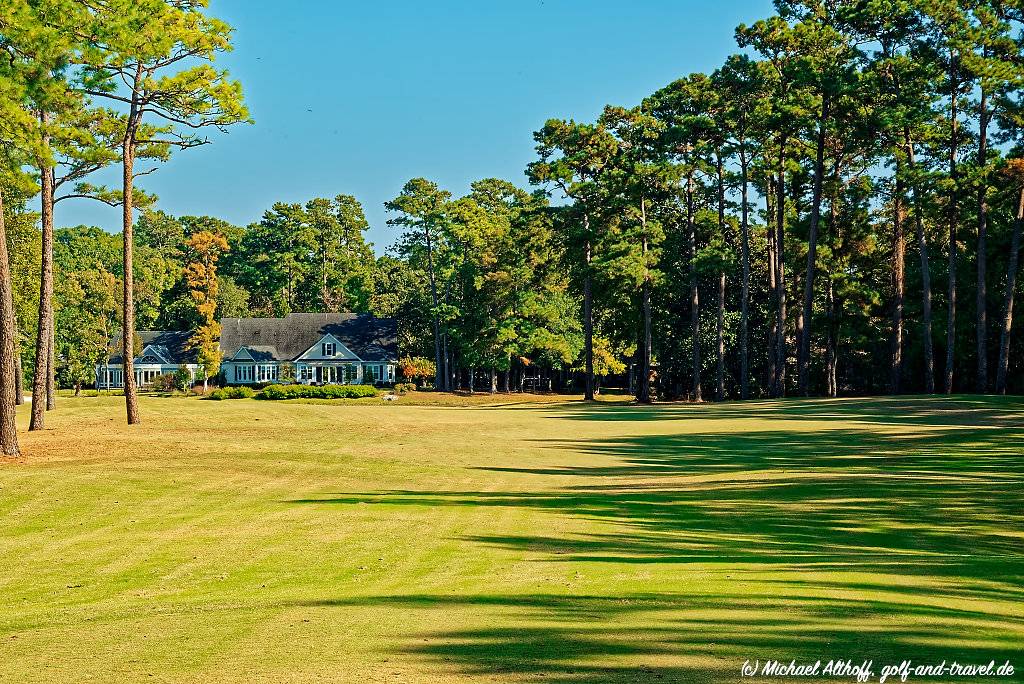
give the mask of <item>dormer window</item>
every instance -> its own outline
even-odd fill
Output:
[[[322,356],[327,357],[331,357],[336,356],[337,352],[337,347],[336,343],[332,342],[322,343]]]

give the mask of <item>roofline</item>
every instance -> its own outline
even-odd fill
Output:
[[[347,351],[352,354],[356,361],[363,362],[363,359],[343,342],[331,333],[325,333],[307,349],[293,358],[292,361],[297,361],[302,357],[311,352],[317,345],[322,343],[325,338],[329,337]]]

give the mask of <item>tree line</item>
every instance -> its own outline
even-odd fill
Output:
[[[542,192],[520,198],[511,213],[473,193],[456,201],[424,180],[414,181],[389,205],[406,234],[399,251],[428,284],[421,351],[434,356],[439,388],[465,387],[475,367],[523,369],[534,364],[581,370],[585,396],[592,399],[600,374],[625,370],[639,400],[729,398],[918,392],[1020,392],[1021,353],[1010,345],[1024,205],[1024,163],[1021,146],[1024,4],[998,1],[870,0],[776,0],[776,15],[736,29],[737,52],[710,74],[692,73],[649,95],[636,107],[608,106],[594,122],[552,119],[536,132],[537,158],[526,170],[531,184]],[[515,225],[541,254],[488,246]],[[520,295],[546,302],[549,317],[538,319],[512,295],[520,283]],[[508,293],[489,291],[522,262],[537,281],[512,274]]]
[[[211,375],[216,369],[220,317],[351,310],[398,318],[402,353],[430,359],[437,389],[522,389],[528,377],[578,387],[592,400],[604,376],[621,375],[640,401],[919,392],[1020,392],[1022,352],[1011,344],[1024,205],[1024,156],[1021,152],[1024,4],[994,0],[776,0],[774,16],[735,29],[737,51],[715,70],[681,77],[631,107],[609,106],[593,121],[551,119],[535,132],[536,159],[526,167],[528,190],[501,179],[480,179],[460,198],[426,178],[411,179],[386,206],[399,238],[386,255],[376,257],[364,234],[368,226],[359,201],[347,195],[272,205],[258,222],[241,228],[212,217],[168,216],[134,182],[176,151],[209,142],[202,132],[248,121],[239,85],[212,64],[230,45],[230,28],[205,14],[205,2],[162,0],[12,0],[0,14],[0,187],[4,204],[0,262],[0,361],[7,377],[32,379],[34,428],[41,426],[56,383],[86,382],[110,335],[122,331],[121,348],[131,347],[135,326],[191,330]],[[117,236],[89,227],[54,229],[54,206],[66,199],[101,201],[123,207],[123,231]],[[123,168],[121,188],[90,184],[90,174],[115,163]],[[4,381],[0,401],[7,417],[22,393]],[[139,420],[131,382],[125,388],[129,423]],[[12,427],[2,431],[5,450],[17,449]]]

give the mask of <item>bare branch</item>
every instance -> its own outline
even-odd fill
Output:
[[[133,174],[133,178],[136,179],[150,174],[156,171],[160,167],[154,167],[147,170],[138,172]]]
[[[54,198],[54,205],[64,200],[77,198],[84,199],[91,199],[105,204],[112,207],[120,206],[122,202],[117,200],[107,199],[89,194],[75,193],[65,195]]]

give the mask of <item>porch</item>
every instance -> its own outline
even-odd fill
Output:
[[[181,366],[165,364],[137,364],[133,368],[136,387],[145,388],[151,385],[156,378],[162,375],[177,373]],[[124,376],[122,366],[110,364],[96,367],[96,389],[124,389]],[[190,373],[194,382],[198,368],[195,364],[186,364],[185,367]]]
[[[396,365],[378,362],[340,361],[314,361],[296,363],[296,380],[302,384],[365,384],[390,383],[395,381]]]

